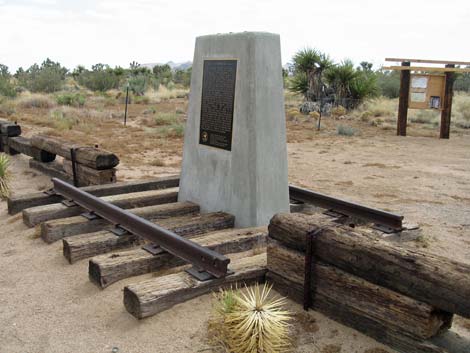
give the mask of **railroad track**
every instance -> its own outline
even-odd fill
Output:
[[[90,280],[100,288],[105,288],[126,278],[170,268],[178,268],[177,272],[126,286],[123,292],[125,308],[135,317],[142,318],[153,315],[174,305],[222,286],[237,282],[249,283],[263,281],[266,273],[266,248],[267,227],[259,227],[239,229],[234,228],[234,216],[224,212],[201,213],[199,205],[189,202],[177,202],[179,177],[173,176],[146,181],[101,185],[77,188],[57,179],[53,179],[54,188],[48,192],[25,195],[8,199],[8,209],[10,214],[22,212],[24,223],[29,227],[38,227],[42,239],[48,243],[61,241],[63,245],[63,254],[70,264],[88,259],[88,273]],[[337,218],[358,217],[388,230],[398,231],[402,229],[402,216],[362,206],[296,187],[290,186],[291,202],[309,204],[324,208]]]

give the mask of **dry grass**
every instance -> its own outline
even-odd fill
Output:
[[[9,117],[16,113],[16,104],[14,100],[10,99],[4,99],[0,104],[0,116],[3,117]]]
[[[374,126],[381,126],[383,122],[388,123],[395,124],[398,110],[398,99],[389,99],[383,97],[371,100],[365,102],[354,111],[349,114],[365,122],[369,122]],[[458,92],[454,94],[451,121],[455,127],[469,129],[470,127],[470,93]],[[408,114],[408,123],[429,125],[424,128],[434,128],[440,125],[440,111],[427,109],[426,110],[416,109],[409,109]]]
[[[189,94],[189,89],[180,88],[169,89],[161,84],[157,90],[149,90],[145,93],[144,97],[148,99],[147,103],[153,104],[158,103],[162,101],[178,98],[187,98]]]
[[[284,94],[285,106],[287,109],[292,108],[298,108],[302,103],[304,99],[302,95],[295,93],[292,92],[288,90],[284,90]]]
[[[8,197],[10,194],[10,181],[11,177],[10,173],[8,169],[10,161],[8,156],[6,154],[2,153],[0,155],[0,198],[4,199]]]
[[[42,94],[35,94],[23,93],[16,101],[16,105],[21,108],[27,109],[34,108],[50,108],[55,107],[56,103],[53,98],[49,97],[48,95]]]
[[[452,117],[457,127],[468,129],[470,129],[470,94],[466,93],[457,93],[454,97],[453,102],[452,113]]]
[[[398,105],[398,99],[389,99],[384,97],[380,97],[375,99],[367,100],[356,109],[352,114],[353,116],[360,117],[364,119],[375,117],[390,118],[395,118]]]

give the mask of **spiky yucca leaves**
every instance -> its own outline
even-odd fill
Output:
[[[291,314],[283,309],[285,298],[270,298],[270,293],[272,286],[264,284],[261,289],[258,284],[253,287],[246,288],[245,292],[238,290],[223,290],[217,295],[216,318],[212,320],[209,327],[212,332],[216,332],[215,336],[217,342],[226,352],[235,353],[277,353],[290,351],[291,346],[289,336],[289,322]]]
[[[8,197],[10,193],[10,189],[9,185],[10,175],[8,169],[9,163],[10,161],[7,155],[2,153],[1,155],[0,153],[0,198],[4,198]]]

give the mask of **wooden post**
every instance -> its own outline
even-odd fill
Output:
[[[443,102],[443,109],[441,115],[440,138],[449,139],[450,128],[451,118],[451,113],[453,94],[453,86],[455,78],[455,74],[452,72],[445,72],[445,90]],[[444,67],[449,68],[453,68],[456,66],[453,64],[448,64]]]
[[[398,136],[406,136],[407,119],[408,105],[409,96],[410,78],[410,70],[402,70],[400,73],[400,81],[399,104],[398,110],[397,133]],[[402,62],[401,66],[410,66],[410,62]]]

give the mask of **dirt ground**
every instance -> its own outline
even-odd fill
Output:
[[[470,264],[470,131],[452,130],[450,140],[440,140],[435,137],[439,132],[411,125],[408,137],[396,137],[393,130],[382,127],[375,127],[360,121],[325,119],[320,133],[315,130],[313,121],[306,120],[298,122],[288,121],[289,178],[291,183],[324,193],[403,214],[407,222],[419,224],[423,235],[416,240],[403,242],[404,247],[417,247]],[[20,216],[7,216],[6,203],[2,201],[0,205],[1,246],[0,257],[0,353],[61,353],[72,352],[91,353],[202,352],[211,351],[206,342],[206,325],[211,309],[211,294],[196,298],[150,318],[139,321],[127,313],[122,303],[122,288],[127,284],[151,277],[151,274],[131,278],[114,284],[104,290],[99,289],[87,279],[87,260],[70,266],[63,257],[60,242],[48,245],[35,237],[35,230],[24,227]],[[289,307],[296,315],[295,326],[296,352],[311,352],[376,353],[393,351],[360,333],[337,323],[316,312],[304,313],[299,305],[290,302]],[[177,173],[180,165],[182,138],[141,142],[123,159],[118,171],[118,179],[127,180]],[[28,168],[27,160],[23,155],[12,158],[12,189],[21,194],[47,189],[50,185],[48,178]],[[123,131],[117,138],[128,139],[129,133],[142,137],[137,126],[141,117],[139,111],[132,111],[130,123],[133,132]],[[470,338],[470,321],[456,317],[453,329],[458,333]],[[354,136],[339,136],[336,131],[337,124],[348,124],[358,131]],[[34,125],[24,119],[26,134],[32,134]],[[79,135],[75,135],[75,140],[83,140]],[[164,163],[153,163],[157,158]],[[145,145],[147,150],[137,149]]]

